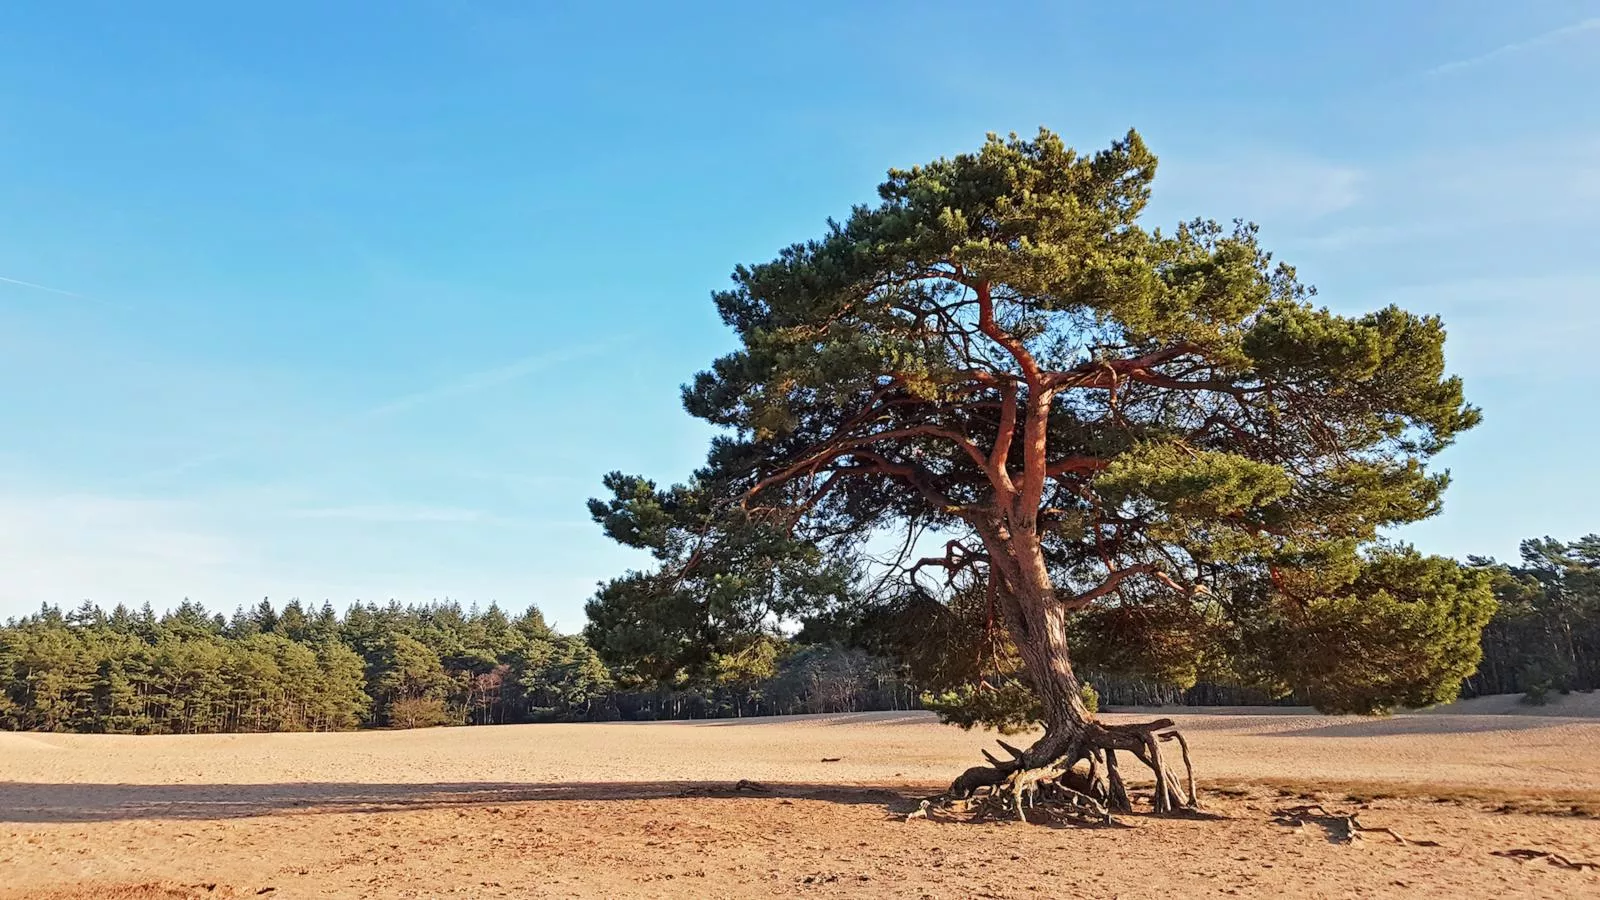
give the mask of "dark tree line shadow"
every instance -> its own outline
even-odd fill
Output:
[[[853,805],[876,805],[897,816],[916,808],[919,797],[911,790],[799,783],[704,781],[658,781],[654,782],[569,782],[565,783],[473,782],[447,783],[309,783],[174,785],[100,784],[60,784],[0,782],[0,824],[85,823],[136,820],[210,820],[290,813],[377,813],[548,801],[611,801],[701,797],[735,799],[806,799]]]

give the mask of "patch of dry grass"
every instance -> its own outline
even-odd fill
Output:
[[[1406,800],[1453,804],[1492,812],[1600,818],[1600,790],[1580,791],[1568,790],[1550,793],[1524,788],[1498,788],[1493,786],[1438,783],[1415,785],[1383,781],[1336,779],[1289,779],[1257,778],[1201,783],[1201,791],[1232,797],[1262,797],[1268,794],[1322,802],[1333,801],[1364,803],[1387,800]]]

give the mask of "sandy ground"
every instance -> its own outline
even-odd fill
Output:
[[[1535,711],[1496,697],[1379,721],[1319,716],[1300,710],[1163,711],[1187,729],[1212,819],[1122,816],[1117,826],[1060,828],[1012,823],[904,821],[914,802],[978,759],[995,736],[940,726],[926,713],[886,713],[685,723],[550,725],[371,733],[148,737],[0,734],[0,898],[381,897],[988,897],[1395,896],[1600,897],[1600,872],[1494,855],[1516,849],[1557,852],[1571,859],[1600,861],[1600,695],[1577,696]],[[1403,846],[1380,834],[1347,845],[1330,822],[1294,828],[1274,823],[1274,811],[1316,800],[1339,812],[1360,810],[1364,826],[1389,826],[1413,842]],[[767,793],[732,790],[740,778],[762,783]],[[1112,714],[1113,721],[1150,718],[1146,711]]]

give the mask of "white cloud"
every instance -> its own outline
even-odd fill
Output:
[[[1498,59],[1562,41],[1589,32],[1600,31],[1600,16],[1551,30],[1527,39],[1506,44],[1485,53],[1435,66],[1426,73],[1431,76],[1451,74],[1475,67]]]

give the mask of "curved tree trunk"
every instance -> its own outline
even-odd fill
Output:
[[[946,797],[962,801],[984,793],[981,814],[993,813],[995,804],[1026,821],[1026,808],[1054,803],[1077,813],[1089,812],[1109,819],[1112,810],[1132,811],[1132,804],[1117,764],[1117,752],[1129,753],[1150,769],[1156,778],[1151,801],[1156,812],[1198,809],[1198,797],[1186,742],[1169,718],[1143,724],[1106,726],[1098,722],[1083,701],[1081,684],[1072,668],[1067,629],[1069,606],[1056,595],[1036,539],[1020,553],[995,553],[1008,542],[985,536],[990,549],[991,577],[999,579],[999,599],[1011,637],[1022,658],[1028,680],[1040,702],[1045,733],[1024,751],[999,742],[1013,758],[1004,762],[985,752],[992,766],[969,769],[954,781]],[[1176,740],[1187,777],[1180,781],[1161,745]],[[1073,767],[1087,759],[1088,773],[1077,773]]]
[[[1035,767],[1045,765],[1067,752],[1072,745],[1082,740],[1093,722],[1093,715],[1083,702],[1081,685],[1072,668],[1066,628],[1067,612],[1052,592],[1023,591],[1003,599],[1011,636],[1023,660],[1028,679],[1042,706],[1045,735],[1030,749],[1028,763]]]

